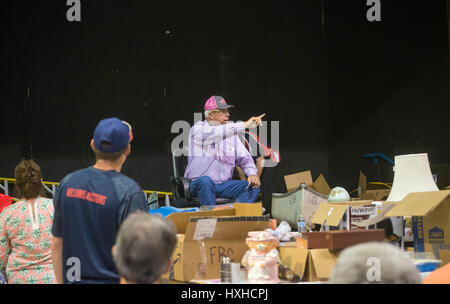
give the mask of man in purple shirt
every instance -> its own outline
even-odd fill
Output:
[[[230,116],[229,109],[234,106],[228,104],[221,96],[212,96],[206,102],[204,106],[206,120],[197,122],[190,130],[189,139],[189,146],[188,165],[185,172],[185,178],[192,180],[189,188],[192,196],[198,196],[201,205],[216,205],[216,197],[234,199],[238,202],[247,203],[254,203],[260,191],[260,182],[255,164],[251,155],[238,137],[238,133],[243,131],[247,128],[254,128],[260,126],[263,115],[251,118],[247,121],[234,123],[229,121]],[[248,176],[247,180],[231,180],[236,163]]]

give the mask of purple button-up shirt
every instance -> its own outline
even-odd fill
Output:
[[[247,176],[256,175],[257,171],[255,164],[251,155],[239,138],[237,133],[245,131],[243,122],[229,123],[215,126],[211,125],[205,120],[198,122],[191,128],[189,136],[189,146],[188,165],[185,172],[185,178],[191,179],[195,179],[201,176],[209,176],[214,183],[222,183],[232,179],[234,168],[236,164],[243,169]]]

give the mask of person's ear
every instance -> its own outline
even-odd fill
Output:
[[[126,156],[130,156],[129,155],[131,152],[131,146],[129,143],[128,145],[125,152]]]
[[[111,250],[112,256],[114,256],[115,255],[116,247],[114,244]]]
[[[91,149],[94,151],[95,150],[94,139],[91,139],[90,144]]]

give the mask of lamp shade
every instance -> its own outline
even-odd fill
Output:
[[[395,168],[393,184],[390,194],[386,201],[400,201],[408,194],[412,192],[439,191],[439,190],[434,181],[430,168],[427,153],[423,153],[421,154],[412,154],[395,156]]]
[[[439,191],[439,190],[435,183],[430,169],[428,156],[425,152],[421,154],[412,154],[395,156],[394,161],[395,167],[393,184],[387,201],[400,201],[408,194],[412,192]],[[403,236],[403,229],[402,217],[390,217],[393,228],[393,233],[400,237]]]

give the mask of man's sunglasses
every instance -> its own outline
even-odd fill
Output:
[[[227,109],[223,109],[221,110],[214,110],[213,113],[218,113],[225,114],[231,112]]]

